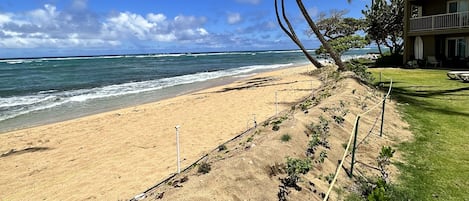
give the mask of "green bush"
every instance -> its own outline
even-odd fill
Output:
[[[200,165],[199,163],[198,172],[199,173],[206,174],[210,172],[211,170],[211,165],[209,163],[203,162]]]
[[[281,140],[282,142],[286,142],[290,141],[291,137],[289,134],[285,134],[281,136]]]

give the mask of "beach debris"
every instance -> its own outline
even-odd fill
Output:
[[[143,199],[146,198],[146,195],[143,193],[140,194],[135,196],[132,200],[133,201],[138,201]]]

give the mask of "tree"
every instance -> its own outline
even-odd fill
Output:
[[[371,6],[372,7],[366,6],[366,10],[361,11],[365,16],[367,24],[367,28],[366,31],[370,39],[375,41],[378,45],[382,44],[390,49],[391,54],[396,55],[401,53],[403,46],[403,29],[404,7],[404,0],[376,0]]]
[[[330,46],[330,45],[319,30],[319,29],[311,18],[304,5],[301,0],[296,0],[298,6],[302,14],[305,18],[308,24],[313,32],[324,47],[333,59],[338,67],[338,71],[345,71],[346,69],[345,65],[342,61],[340,57],[337,53],[334,48]],[[307,52],[301,42],[297,37],[292,26],[287,17],[285,13],[285,9],[284,0],[281,1],[282,11],[282,15],[289,28],[289,32],[285,27],[281,21],[279,16],[277,0],[275,0],[275,8],[276,12],[277,20],[279,24],[282,29],[300,48],[308,59],[315,65],[319,68],[323,66]],[[350,2],[350,0],[347,1]]]
[[[274,1],[275,5],[276,17],[279,24],[281,28],[290,38],[302,51],[303,53],[312,64],[319,68],[323,67],[323,65],[313,57],[311,56],[298,38],[291,24],[286,15],[285,11],[284,0],[281,1],[282,7],[282,15],[285,22],[289,28],[289,30],[286,29],[281,20],[279,16],[278,5],[277,0]]]
[[[343,16],[349,12],[346,10],[330,10],[329,14],[323,13],[323,12],[319,14],[317,25],[321,32],[328,41],[328,42],[338,53],[340,56],[344,52],[352,48],[362,48],[369,44],[368,40],[364,37],[357,35],[356,33],[361,30],[364,30],[366,24],[363,19],[358,19],[346,17]],[[320,48],[316,50],[316,54],[321,54],[327,52],[322,45]],[[307,33],[311,34],[312,30]]]

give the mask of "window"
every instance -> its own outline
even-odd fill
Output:
[[[466,57],[466,40],[463,38],[451,38],[447,39],[447,57],[449,58],[453,58],[457,57],[462,58]]]
[[[449,13],[453,13],[458,12],[458,2],[456,1],[449,1],[448,3],[447,12]]]
[[[447,13],[451,13],[462,12],[469,11],[469,1],[467,0],[458,0],[456,1],[448,1],[447,4]]]

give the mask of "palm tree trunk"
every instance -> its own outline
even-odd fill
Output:
[[[285,13],[285,11],[284,0],[282,0],[282,9],[283,17],[286,23],[289,28],[289,30],[286,29],[281,20],[279,16],[278,8],[277,3],[278,5],[277,0],[275,0],[275,8],[277,20],[281,28],[291,39],[301,50],[310,62],[318,68],[324,67],[323,66],[323,65],[313,57],[309,54],[301,42],[296,35],[296,34],[292,26]]]
[[[346,68],[340,57],[337,52],[333,49],[320,32],[318,28],[314,22],[311,18],[304,6],[302,2],[302,0],[296,0],[297,4],[310,27],[312,29],[316,36],[333,59],[338,67],[339,72],[340,71],[344,71],[347,69]]]

